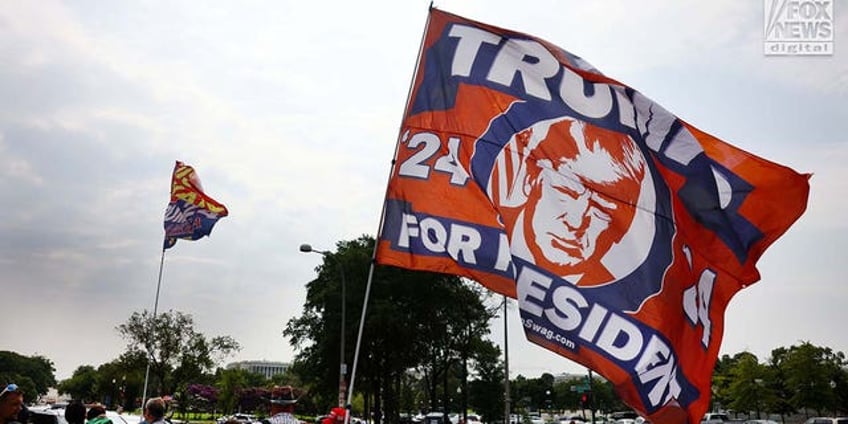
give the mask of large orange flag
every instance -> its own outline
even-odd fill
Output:
[[[602,74],[587,62],[546,41],[432,9],[399,140],[395,166],[389,183],[377,254],[378,263],[414,269],[455,274],[474,279],[494,291],[517,298],[527,339],[596,370],[614,384],[623,400],[654,423],[697,423],[708,408],[712,374],[722,340],[725,307],[736,292],[760,279],[755,264],[766,249],[796,221],[806,208],[809,177],[734,147],[684,122],[635,90]]]

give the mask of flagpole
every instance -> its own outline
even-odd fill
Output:
[[[161,286],[163,270],[165,250],[163,247],[160,261],[160,265],[159,269],[157,286],[154,306],[153,315],[153,321],[154,325],[151,330],[155,330],[155,320],[157,315],[159,298]],[[143,410],[146,400],[148,386],[150,366],[150,354],[148,351],[147,360],[147,364],[145,374],[144,386],[143,390],[141,407],[143,412]]]
[[[511,424],[510,419],[510,401],[511,403],[510,394],[508,347],[508,325],[507,310],[508,299],[506,295],[503,295],[503,308],[504,342],[504,370],[505,374],[504,385],[504,403],[505,407],[504,412],[504,424]]]
[[[345,415],[344,424],[350,424],[350,412],[351,404],[354,393],[361,343],[367,307],[369,300],[380,237],[384,223],[386,207],[386,200],[389,190],[389,185],[396,163],[399,147],[399,143],[396,142],[386,186],[383,205],[378,226],[377,238],[376,238],[367,280],[355,349],[354,358],[345,407],[347,411]],[[421,39],[412,77],[409,86],[407,98],[398,131],[399,137],[402,129],[403,123],[407,115],[410,101],[418,71],[426,37],[430,24],[432,14],[430,13],[433,7],[432,0],[428,8],[428,13]]]

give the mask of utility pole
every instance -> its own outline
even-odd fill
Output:
[[[595,405],[593,389],[593,383],[592,370],[588,368],[588,384],[589,390],[588,403],[590,408],[591,416],[591,423],[594,424],[595,422]]]

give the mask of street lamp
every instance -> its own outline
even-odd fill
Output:
[[[346,290],[346,285],[344,269],[340,261],[333,259],[339,268],[341,279],[341,317],[340,340],[340,362],[339,385],[339,407],[345,407],[346,395],[346,385],[345,376],[346,372],[345,353],[345,342]],[[299,250],[304,253],[316,253],[320,254],[326,258],[332,258],[330,252],[313,249],[310,244],[301,244]]]
[[[838,399],[836,391],[837,384],[836,381],[832,380],[828,383],[832,390],[832,395],[834,399],[834,407],[833,412],[834,416],[838,415],[837,410]]]
[[[126,375],[122,375],[120,390],[120,396],[119,400],[121,409],[123,409],[125,400],[126,380]]]

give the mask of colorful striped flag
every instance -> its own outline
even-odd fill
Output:
[[[164,250],[175,245],[177,239],[196,240],[209,235],[217,220],[228,215],[227,208],[204,193],[198,176],[193,168],[177,160],[172,177],[170,202],[165,213],[164,222],[165,235],[164,244]]]

